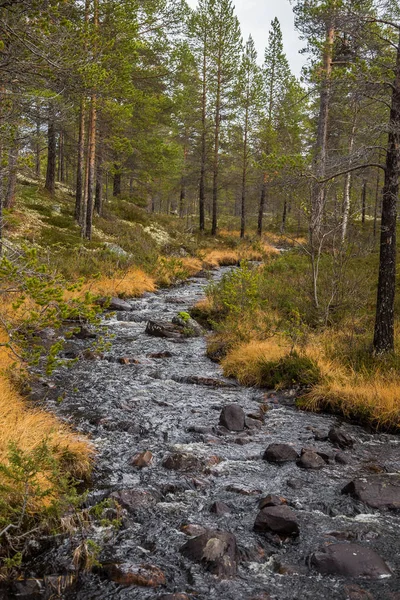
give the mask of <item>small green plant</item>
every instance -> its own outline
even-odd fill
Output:
[[[178,317],[184,321],[185,322],[186,322],[190,321],[191,317],[189,313],[184,311],[182,311],[178,313]]]

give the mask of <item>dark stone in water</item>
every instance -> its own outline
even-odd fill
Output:
[[[352,481],[342,489],[342,494],[350,494],[358,500],[373,508],[380,509],[400,509],[400,475],[396,474],[381,474],[377,475],[369,475],[364,478],[358,478]]]
[[[171,379],[179,383],[183,383],[187,384],[198,385],[209,387],[220,388],[228,388],[237,387],[237,382],[226,382],[218,379],[196,376],[172,376]]]
[[[275,495],[268,495],[260,500],[258,507],[261,510],[266,507],[279,506],[283,505],[287,503],[286,499],[279,497]]]
[[[212,504],[210,508],[210,512],[220,516],[228,513],[228,514],[232,512],[231,508],[226,504],[222,502],[217,501]]]
[[[149,466],[152,462],[153,458],[153,454],[149,451],[144,451],[140,453],[139,453],[133,457],[132,461],[132,465],[138,468],[144,468]]]
[[[335,462],[341,465],[347,465],[352,463],[351,458],[348,456],[343,452],[337,452],[335,455]]]
[[[328,440],[328,431],[319,430],[315,430],[314,433],[314,439],[317,441],[324,441]]]
[[[295,461],[300,457],[293,447],[286,444],[274,443],[267,448],[263,456],[263,460],[274,463],[281,463]]]
[[[86,339],[96,339],[96,334],[90,331],[87,327],[83,326],[81,326],[78,331],[76,331],[73,335],[74,338],[79,339],[85,340]]]
[[[203,534],[188,541],[181,548],[182,554],[195,562],[203,564],[205,568],[222,579],[227,579],[235,577],[237,572],[237,565],[239,558],[239,554],[235,536],[230,533],[222,531],[215,531],[209,530]]]
[[[299,536],[299,528],[297,518],[294,512],[288,507],[283,505],[281,506],[273,506],[262,509],[257,515],[254,526],[254,530],[263,533],[275,533],[281,536]]]
[[[125,508],[129,511],[136,512],[136,511],[144,508],[148,508],[152,506],[157,502],[153,495],[149,492],[145,490],[135,489],[126,489],[124,490],[120,490],[112,493],[110,497],[118,502],[121,506]]]
[[[157,359],[169,358],[173,356],[173,354],[172,353],[168,351],[163,351],[165,352],[159,352],[147,354],[147,356],[148,358]]]
[[[172,338],[176,339],[182,337],[182,329],[179,327],[169,322],[149,320],[146,326],[145,333],[152,336],[156,337],[167,338]]]
[[[384,561],[374,550],[352,543],[339,543],[323,547],[311,556],[311,563],[316,570],[325,575],[337,575],[347,577],[363,577],[376,579],[385,576],[391,576],[392,574],[389,568]]]
[[[164,468],[169,469],[167,470],[182,471],[184,472],[202,469],[204,465],[202,461],[198,457],[188,454],[176,452],[169,455],[164,459],[162,464]]]
[[[354,444],[354,439],[348,434],[343,430],[336,427],[332,427],[329,431],[328,436],[329,440],[335,445],[341,449],[352,448]]]
[[[105,570],[111,580],[121,585],[129,586],[134,585],[142,587],[150,587],[155,588],[166,584],[165,574],[157,567],[153,565],[145,564],[136,565],[132,563],[126,562],[127,563],[105,565]]]
[[[188,596],[184,593],[178,593],[176,594],[162,594],[164,595],[158,597],[158,600],[190,600],[189,596]]]
[[[320,469],[326,466],[326,462],[320,455],[315,452],[309,451],[305,451],[301,456],[300,460],[297,463],[299,467],[306,469]]]
[[[244,430],[245,424],[245,414],[242,408],[237,404],[231,404],[223,407],[220,417],[220,424],[230,431],[240,431]]]
[[[374,598],[368,591],[363,589],[356,585],[349,585],[344,587],[346,594],[346,599],[351,600],[374,600]]]
[[[251,418],[247,416],[245,419],[245,426],[250,429],[261,429],[262,427],[262,423],[260,420]]]

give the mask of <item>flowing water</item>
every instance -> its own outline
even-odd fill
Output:
[[[355,439],[355,446],[348,454],[350,464],[340,465],[334,462],[319,471],[301,469],[293,462],[279,466],[262,460],[262,454],[271,442],[291,443],[296,449],[312,446],[331,454],[334,446],[328,441],[315,441],[313,429],[326,431],[338,422],[334,416],[311,414],[295,410],[293,393],[266,394],[266,390],[250,389],[235,385],[228,387],[211,387],[176,381],[188,375],[224,380],[220,367],[205,356],[206,343],[203,337],[179,341],[149,336],[144,332],[148,318],[168,321],[180,311],[186,310],[204,295],[205,279],[194,278],[181,287],[158,292],[130,302],[133,311],[117,314],[105,323],[114,337],[104,360],[82,360],[71,369],[59,371],[54,378],[65,394],[63,402],[47,401],[53,411],[92,438],[97,454],[93,485],[87,504],[94,503],[119,490],[142,490],[147,500],[133,510],[124,513],[122,529],[105,539],[100,559],[101,563],[118,562],[144,563],[158,566],[166,576],[166,585],[159,589],[119,585],[100,572],[84,576],[80,585],[68,597],[78,600],[111,599],[155,599],[166,593],[186,592],[190,598],[201,600],[247,600],[265,591],[275,600],[320,599],[330,600],[352,598],[383,600],[398,598],[400,559],[400,518],[398,513],[370,509],[340,492],[344,485],[358,475],[381,469],[393,472],[400,471],[400,449],[398,436],[372,434],[360,427],[344,424],[340,426]],[[309,566],[309,556],[323,544],[341,539],[352,540],[377,551],[395,573],[390,579],[351,581],[338,577],[320,575]],[[241,556],[237,577],[230,580],[220,580],[199,565],[184,557],[179,550],[189,537],[181,529],[188,524],[232,532],[236,537]],[[295,541],[281,541],[255,533],[253,527],[260,498],[267,493],[283,496],[296,513],[299,521],[300,535]],[[234,434],[217,430],[221,408],[230,403],[239,403],[247,413],[256,413],[263,404],[269,408],[261,428]],[[168,470],[162,464],[164,458],[176,450],[201,459],[185,472]],[[47,554],[49,573],[65,571],[68,542],[64,542]],[[154,455],[152,466],[140,470],[132,465],[132,456],[147,449]],[[220,516],[210,513],[210,504],[220,500],[231,506],[231,513]],[[137,364],[119,364],[120,356],[137,359]],[[167,353],[164,358],[149,358],[153,353]],[[221,269],[213,278],[218,278],[226,269]],[[105,538],[100,528],[97,536]]]

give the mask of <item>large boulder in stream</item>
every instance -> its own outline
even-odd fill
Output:
[[[292,447],[287,444],[273,443],[268,446],[263,456],[263,460],[273,463],[283,463],[287,462],[296,461],[299,457],[298,452]]]
[[[377,579],[391,576],[392,573],[383,559],[373,550],[357,544],[349,543],[339,543],[322,547],[315,553],[311,557],[311,563],[314,568],[322,574],[327,575],[337,575],[347,577],[363,577]]]
[[[155,588],[166,584],[166,579],[164,573],[156,566],[148,564],[141,564],[139,565],[127,562],[126,563],[105,565],[105,570],[111,580],[121,585],[129,586],[134,585],[142,587],[150,587]]]
[[[230,431],[243,431],[245,427],[245,414],[242,408],[237,404],[231,404],[224,407],[221,412],[220,417],[220,425],[221,425]]]
[[[332,427],[329,431],[328,435],[328,439],[336,446],[342,449],[352,448],[354,444],[354,439],[342,429],[336,427]]]
[[[209,530],[199,536],[191,539],[181,547],[181,553],[188,558],[198,563],[203,564],[205,568],[222,579],[227,579],[235,577],[237,572],[237,564],[239,560],[239,554],[235,536],[229,532]]]
[[[254,530],[261,533],[271,533],[286,537],[287,536],[299,536],[299,530],[298,521],[295,513],[286,505],[282,505],[280,506],[269,506],[262,509],[257,516],[254,525]]]
[[[162,463],[163,467],[169,470],[185,472],[189,472],[193,471],[200,470],[205,466],[203,461],[199,458],[191,454],[178,452],[173,452],[165,457]]]
[[[379,474],[377,475],[368,475],[367,477],[357,478],[350,482],[342,490],[342,494],[348,494],[372,508],[381,509],[400,509],[400,474]]]
[[[145,333],[152,336],[157,337],[174,339],[181,338],[183,334],[182,328],[169,322],[163,321],[149,320],[147,323]]]

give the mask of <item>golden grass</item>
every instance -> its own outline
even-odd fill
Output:
[[[241,384],[246,385],[257,386],[262,385],[260,365],[264,362],[277,361],[287,355],[290,350],[290,345],[282,338],[277,336],[265,341],[253,340],[247,343],[241,344],[232,349],[221,362],[225,377],[235,377]]]
[[[188,276],[193,276],[200,272],[203,268],[203,264],[201,260],[199,258],[191,257],[185,257],[181,259],[180,259],[182,263],[184,270],[187,272]]]
[[[272,245],[267,243],[263,243],[260,249],[253,249],[252,247],[246,246],[234,250],[230,249],[216,249],[209,251],[202,255],[201,258],[205,267],[214,269],[220,266],[234,266],[243,260],[254,261],[262,261],[267,255],[279,254],[279,251]]]
[[[118,272],[111,276],[102,276],[96,279],[87,281],[82,288],[82,292],[90,291],[92,293],[105,296],[115,296],[138,297],[142,295],[146,292],[154,292],[157,287],[154,278],[149,275],[142,270],[137,268],[132,268],[124,272]]]

